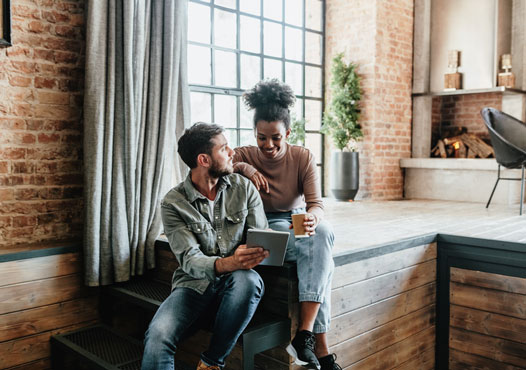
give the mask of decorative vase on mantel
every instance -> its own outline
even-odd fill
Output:
[[[331,164],[330,183],[332,195],[339,200],[354,200],[355,197],[359,189],[359,152],[355,152],[333,151],[331,158]]]

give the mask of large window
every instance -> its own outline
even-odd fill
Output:
[[[228,141],[233,147],[255,143],[252,127],[252,112],[247,111],[241,99],[242,92],[265,78],[277,78],[292,86],[297,98],[293,114],[298,118],[305,118],[305,145],[315,154],[321,175],[323,159],[323,148],[320,130],[322,114],[323,72],[323,2],[319,0],[190,0],[188,6],[188,66],[191,97],[191,121],[213,122],[226,127]]]

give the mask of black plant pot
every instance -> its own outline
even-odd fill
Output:
[[[354,200],[359,188],[359,152],[346,152],[338,151],[332,153],[331,162],[331,191],[334,197],[339,200]]]

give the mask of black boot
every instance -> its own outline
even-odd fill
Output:
[[[315,346],[315,336],[312,332],[305,330],[296,333],[295,337],[290,344],[286,347],[288,354],[295,359],[295,363],[303,366],[310,369],[320,369],[320,365],[316,356],[314,352]]]
[[[321,370],[342,370],[342,368],[335,362],[337,358],[336,354],[329,354],[329,355],[322,357],[318,359],[321,366]]]

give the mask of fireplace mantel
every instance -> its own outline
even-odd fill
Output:
[[[475,202],[483,203],[487,201],[497,178],[498,165],[495,159],[441,158],[406,158],[400,160],[400,167],[405,171],[404,192],[404,199],[428,199]],[[519,204],[520,192],[520,181],[502,181],[497,188],[491,204]],[[501,173],[502,177],[520,178],[521,174],[520,170],[510,170],[502,168]]]
[[[480,89],[463,89],[447,91],[439,91],[423,93],[413,93],[412,95],[413,97],[426,96],[453,96],[458,95],[479,94],[492,93],[515,94],[526,94],[526,91],[518,89],[505,87],[503,86],[499,86],[497,87],[488,88]]]
[[[415,4],[413,52],[412,158],[429,158],[431,147],[432,125],[432,102],[434,97],[453,95],[492,93],[502,93],[502,106],[501,110],[521,120],[526,120],[526,60],[525,56],[526,44],[526,1],[513,0],[495,0],[484,2],[472,0],[460,2],[453,0],[416,0]],[[464,84],[465,90],[445,91],[437,91],[441,85],[437,83],[446,71],[446,58],[436,57],[454,49],[462,49],[465,57],[461,65],[466,80]],[[513,73],[516,77],[516,88],[497,87],[498,60],[503,53],[507,53],[512,50]],[[479,28],[465,29],[467,22],[454,23],[452,28],[436,28],[443,22],[447,23],[461,16],[471,17],[475,11],[494,21],[488,23],[481,34]],[[472,40],[481,41],[489,56],[473,62],[472,46],[476,47],[480,42],[466,44],[469,35]],[[486,74],[478,74],[478,66],[483,63]],[[463,41],[466,49],[456,44],[460,37]],[[471,76],[468,82],[467,73]]]

